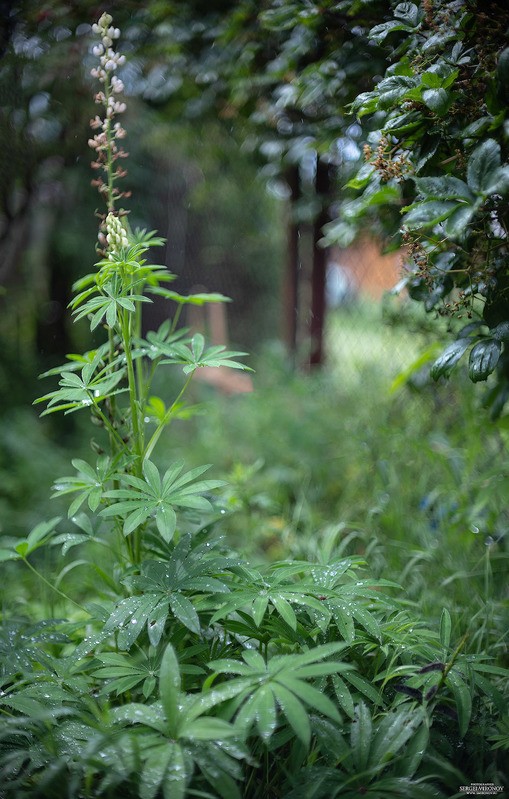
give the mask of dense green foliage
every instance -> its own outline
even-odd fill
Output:
[[[507,101],[509,81],[509,12],[501,3],[441,0],[417,3],[302,0],[256,4],[247,1],[238,3],[212,36],[206,27],[184,42],[185,63],[198,84],[206,83],[200,102],[216,102],[220,113],[243,119],[243,131],[252,147],[262,153],[280,174],[292,162],[309,173],[314,152],[333,168],[336,184],[331,211],[334,218],[325,228],[324,244],[349,245],[366,223],[393,249],[406,245],[408,256],[406,274],[400,286],[431,313],[450,317],[457,337],[431,369],[435,379],[448,374],[465,353],[469,353],[469,375],[475,383],[497,372],[487,401],[495,417],[500,414],[509,394],[506,348],[509,314],[507,296],[507,199],[509,194]],[[314,216],[318,199],[310,197],[302,213]]]
[[[443,412],[443,429],[433,428],[429,417],[414,421],[415,406],[401,399],[358,410],[355,435],[339,408],[350,396],[326,377],[304,382],[280,371],[259,398],[238,397],[193,419],[198,409],[186,401],[194,374],[203,367],[245,369],[241,353],[206,344],[204,336],[180,326],[184,308],[225,301],[223,295],[174,291],[172,272],[148,259],[163,240],[139,227],[123,206],[123,83],[116,70],[124,65],[113,45],[120,33],[105,14],[93,31],[101,37],[94,50],[98,113],[92,122],[95,184],[102,196],[95,270],[75,281],[70,307],[75,323],[88,324],[94,345],[44,374],[59,384],[40,398],[45,415],[83,416],[93,424],[92,452],[75,452],[71,473],[54,480],[54,497],[64,511],[16,536],[3,529],[0,557],[7,584],[21,586],[20,568],[33,578],[4,601],[0,639],[0,776],[4,797],[176,799],[353,798],[357,796],[437,798],[460,794],[474,782],[502,786],[508,778],[501,755],[507,748],[507,612],[504,581],[506,509],[495,457],[505,450],[504,433],[484,426],[486,441],[454,427],[463,415],[470,433],[480,430],[468,391],[453,408],[453,393],[427,395]],[[422,27],[425,17],[400,4],[396,21],[369,35],[378,4],[351,2],[318,5],[310,3],[240,4],[219,30],[236,52],[260,56],[264,72],[280,52],[282,75],[294,66],[301,87],[315,77],[304,69],[323,24],[341,20],[338,56],[353,61],[348,32],[360,37],[355,52],[368,62],[373,38],[398,34]],[[473,144],[465,180],[442,175],[440,186],[466,186],[451,199],[469,203],[469,227],[493,194],[492,221],[506,172],[488,139]],[[451,212],[433,226],[465,215],[445,197],[417,196],[405,219],[422,218],[423,206],[444,201]],[[164,304],[167,318],[153,330],[142,324],[142,310],[156,299]],[[232,474],[230,485],[204,476],[203,451]],[[157,4],[147,6],[158,46],[164,36],[164,14]],[[416,103],[438,114],[440,109],[427,90],[441,92],[428,77]],[[260,38],[251,49],[237,37],[248,21]],[[317,134],[327,122],[327,110],[302,123]],[[189,63],[192,35],[173,53],[178,63]],[[244,541],[250,531],[259,566],[246,559]],[[226,48],[219,56],[235,77],[243,59],[228,61]],[[183,13],[183,30],[201,4],[189,3]],[[413,183],[421,194],[435,185],[425,175]],[[416,434],[394,435],[394,416]],[[180,438],[174,427],[186,424],[195,439]],[[379,378],[371,376],[374,397],[384,395]],[[388,456],[397,450],[405,481]],[[244,87],[252,86],[256,73],[251,62]],[[198,46],[195,64],[212,54]],[[208,12],[221,22],[221,3]],[[303,42],[296,61],[291,60],[300,35]],[[368,167],[365,192],[377,169]],[[298,112],[312,106],[312,91]],[[330,396],[339,397],[332,416]],[[277,96],[278,78],[268,88]]]
[[[505,341],[509,309],[507,302],[507,237],[509,178],[507,159],[508,36],[509,12],[498,4],[448,3],[401,3],[395,9],[393,18],[373,28],[369,36],[378,44],[386,44],[390,65],[372,92],[360,94],[351,107],[359,116],[376,115],[378,129],[366,147],[367,163],[348,186],[363,190],[361,195],[342,208],[346,220],[369,215],[374,202],[393,204],[395,215],[381,220],[386,234],[393,236],[401,225],[403,243],[407,245],[412,259],[404,281],[412,297],[424,303],[427,309],[469,322],[460,327],[457,341],[450,345],[431,370],[435,378],[448,374],[464,354],[469,351],[469,375],[474,382],[485,380],[496,369],[498,380],[488,400],[495,416],[499,414],[509,394]],[[345,220],[339,225],[339,235],[344,228]]]

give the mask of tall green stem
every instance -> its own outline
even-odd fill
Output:
[[[84,607],[55,586],[49,581],[29,562],[27,558],[22,558],[22,559],[26,566],[43,582],[54,592],[67,601],[73,604],[89,615],[92,615]]]
[[[129,397],[132,427],[134,451],[137,457],[136,472],[141,476],[141,463],[143,448],[140,426],[139,413],[137,398],[137,385],[132,356],[131,347],[132,343],[131,338],[130,319],[130,315],[128,311],[122,312],[122,321],[121,326],[124,350],[126,361]]]
[[[166,412],[163,418],[158,425],[146,447],[143,457],[145,459],[149,458],[163,430],[168,424],[173,414],[178,403],[185,392],[193,376],[193,372],[191,372],[178,395],[170,407]]]

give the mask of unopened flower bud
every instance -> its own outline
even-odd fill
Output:
[[[109,213],[106,218],[106,229],[107,233],[106,238],[109,250],[111,254],[128,247],[128,240],[126,232],[119,218],[112,213]]]
[[[113,20],[112,19],[111,15],[106,12],[104,13],[103,13],[98,22],[99,25],[101,29],[106,30],[111,24]]]

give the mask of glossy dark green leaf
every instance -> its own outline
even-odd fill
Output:
[[[172,645],[168,644],[164,652],[161,662],[159,673],[159,692],[162,704],[166,717],[168,729],[172,737],[176,737],[180,726],[180,719],[181,679],[179,662],[175,651]]]
[[[422,18],[423,14],[419,6],[411,2],[401,2],[403,3],[398,3],[393,12],[395,17],[402,20],[415,27],[419,24]]]
[[[367,768],[371,746],[372,732],[372,723],[370,711],[366,704],[362,702],[355,707],[354,717],[351,722],[350,732],[350,740],[352,752],[352,756],[356,769],[361,772]]]
[[[472,712],[472,697],[470,689],[454,668],[447,674],[446,682],[450,687],[454,696],[458,717],[459,729],[461,737],[464,737],[468,729]]]
[[[499,341],[505,342],[509,341],[509,321],[505,321],[500,323],[494,328],[490,331],[493,338]]]
[[[382,80],[377,86],[377,90],[379,98],[378,103],[379,107],[384,109],[391,107],[392,104],[404,97],[409,90],[415,87],[417,79],[404,76],[390,76]]]
[[[501,161],[500,146],[494,139],[488,139],[478,146],[474,151],[470,157],[467,166],[467,181],[470,188],[474,191],[481,193],[489,193],[493,185],[497,183],[497,176]]]
[[[175,616],[190,630],[199,635],[200,629],[200,620],[193,604],[186,596],[178,593],[173,593],[170,597],[169,601],[170,607]]]
[[[444,229],[448,237],[454,239],[462,236],[467,230],[476,212],[476,205],[470,205],[462,204],[457,207],[455,211],[445,220]]]
[[[453,201],[445,201],[432,200],[415,203],[402,218],[402,224],[410,230],[426,229],[434,226],[445,220],[455,211],[462,206],[458,203]]]
[[[468,337],[458,339],[447,346],[447,347],[431,367],[431,376],[434,380],[438,380],[442,376],[448,376],[452,370],[457,364],[472,342]]]
[[[442,200],[463,199],[467,201],[473,201],[474,196],[466,183],[458,178],[447,175],[446,176],[428,177],[422,177],[413,179],[420,194],[428,200]]]
[[[393,713],[386,714],[379,724],[371,745],[369,759],[369,764],[374,767],[394,759],[402,748],[424,722],[425,716],[422,708],[410,709],[403,708]]]
[[[434,88],[430,89],[427,89],[422,92],[422,99],[426,106],[440,116],[446,113],[451,104],[453,99],[450,93],[449,93],[443,88]]]
[[[372,40],[377,43],[381,43],[391,33],[395,31],[405,31],[409,32],[412,31],[412,27],[404,22],[400,22],[395,20],[388,21],[375,26],[370,30],[369,35]]]
[[[451,631],[451,617],[449,611],[445,608],[444,608],[441,615],[440,622],[439,634],[441,643],[444,648],[448,649],[450,645]]]
[[[295,734],[302,742],[307,749],[309,747],[311,736],[311,728],[309,718],[307,713],[300,701],[296,698],[294,694],[284,686],[276,682],[273,686],[273,692],[282,711]]]
[[[502,346],[501,342],[495,339],[483,339],[475,344],[471,351],[469,359],[469,374],[471,381],[476,382],[486,380],[489,375],[494,371],[500,358],[502,350]]]

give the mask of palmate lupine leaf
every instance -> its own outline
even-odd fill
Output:
[[[368,634],[377,640],[381,640],[380,622],[371,610],[375,609],[384,612],[399,606],[396,601],[377,591],[378,587],[396,587],[395,583],[384,580],[358,580],[352,568],[353,561],[347,559],[325,566],[306,563],[274,564],[267,569],[250,574],[250,586],[240,585],[232,588],[231,593],[212,617],[212,623],[244,608],[248,609],[259,628],[272,607],[293,631],[297,630],[298,620],[294,606],[306,612],[313,623],[324,633],[334,620],[342,637],[350,644],[355,638],[355,622],[365,629]],[[294,576],[300,576],[304,571],[304,579],[295,581]],[[366,599],[372,607],[368,609]]]
[[[210,466],[198,467],[182,475],[183,463],[176,463],[167,470],[162,479],[156,466],[146,458],[143,464],[144,479],[124,474],[116,475],[119,481],[130,486],[127,488],[113,489],[104,493],[103,498],[117,500],[99,513],[105,517],[123,517],[123,532],[126,537],[146,522],[149,518],[154,517],[159,533],[167,543],[172,540],[176,526],[176,517],[175,508],[190,508],[207,512],[212,510],[212,504],[202,494],[224,485],[224,481],[212,480],[195,481],[197,477],[207,470]]]
[[[186,344],[190,342],[187,328],[180,328],[174,331],[169,320],[165,320],[157,330],[147,332],[146,339],[135,339],[135,351],[139,351],[143,356],[153,360],[165,357],[171,357],[173,352],[172,348],[174,344],[178,342]]]
[[[324,659],[339,653],[346,645],[342,643],[330,643],[316,646],[304,653],[273,656],[267,663],[257,651],[247,650],[242,653],[242,661],[231,659],[222,659],[210,662],[209,667],[217,674],[232,674],[237,676],[215,689],[217,697],[225,691],[225,698],[232,696],[232,690],[237,689],[237,707],[235,724],[245,737],[255,723],[262,740],[269,740],[277,726],[279,709],[297,737],[308,747],[311,739],[311,728],[308,708],[340,723],[341,718],[334,702],[307,681],[328,674],[335,674],[355,669],[353,665]]]
[[[286,794],[285,799],[338,799],[358,799],[359,795],[365,796],[369,799],[432,799],[445,799],[444,795],[436,786],[435,782],[428,782],[401,777],[382,776],[374,782],[367,785],[362,775],[356,778],[336,768],[319,766],[314,766],[305,769],[298,774],[299,784]]]
[[[105,626],[105,631],[110,634],[114,631],[118,632],[118,645],[120,649],[127,650],[133,645],[146,625],[148,634],[151,645],[157,645],[161,639],[167,620],[170,615],[177,619],[193,633],[200,634],[200,620],[192,602],[186,597],[175,592],[165,596],[160,593],[147,593],[142,596],[133,596],[119,602],[111,614]]]
[[[97,460],[95,468],[82,459],[72,459],[72,464],[77,471],[77,475],[58,478],[54,483],[52,498],[58,497],[72,493],[78,494],[71,504],[68,511],[69,518],[74,516],[86,501],[90,510],[94,513],[99,506],[104,488],[118,468],[118,464],[113,462],[108,456],[100,455]]]
[[[34,404],[48,401],[47,409],[42,412],[42,416],[56,411],[63,410],[67,413],[84,408],[89,408],[93,405],[97,406],[108,397],[124,392],[126,388],[116,388],[124,376],[124,370],[112,371],[109,367],[102,369],[94,375],[98,362],[97,355],[92,362],[84,365],[81,370],[81,376],[70,370],[63,371],[59,384],[60,388],[35,400]]]
[[[151,695],[156,686],[156,678],[159,672],[159,668],[154,658],[146,657],[142,659],[125,654],[117,653],[102,653],[95,656],[103,665],[91,673],[93,677],[110,681],[101,689],[101,694],[107,694],[115,691],[117,696],[141,684],[143,696],[147,698]]]
[[[158,295],[175,302],[179,305],[190,305],[202,306],[209,303],[218,303],[231,302],[231,298],[228,297],[219,293],[196,293],[189,295],[182,295],[174,291],[158,287],[156,288],[149,288],[150,292]]]
[[[62,517],[56,517],[46,522],[41,522],[34,527],[24,539],[9,537],[0,538],[0,561],[9,560],[14,560],[18,558],[26,558],[33,552],[43,546],[51,540],[55,534],[56,528]]]
[[[134,313],[136,309],[135,303],[140,302],[151,302],[151,300],[143,295],[131,293],[127,288],[123,290],[121,294],[117,293],[113,284],[106,284],[103,289],[104,293],[99,296],[87,298],[84,304],[78,303],[74,303],[82,306],[72,311],[76,321],[86,316],[90,316],[90,330],[94,330],[104,321],[111,330],[116,327],[121,309]],[[85,299],[82,294],[79,299]],[[84,292],[85,295],[90,292]]]
[[[70,353],[66,355],[67,361],[61,365],[50,369],[41,374],[40,378],[59,375],[63,372],[70,371],[77,371],[87,365],[93,365],[95,370],[98,367],[103,368],[107,366],[107,358],[109,351],[109,343],[105,343],[94,350],[88,351],[82,354]]]
[[[192,338],[190,347],[181,343],[173,344],[171,356],[162,360],[160,364],[181,364],[185,374],[190,374],[198,368],[209,366],[214,367],[225,366],[246,371],[253,371],[248,366],[234,359],[241,356],[245,356],[246,352],[230,351],[221,345],[212,347],[205,349],[205,342],[204,338],[201,334],[197,333]]]
[[[183,799],[196,762],[208,781],[218,789],[219,794],[226,799],[240,799],[240,795],[231,777],[242,778],[235,761],[244,758],[247,754],[240,744],[229,745],[230,740],[237,737],[237,729],[224,719],[204,715],[216,704],[225,700],[208,692],[208,703],[198,705],[194,696],[182,693],[179,661],[172,646],[168,644],[162,656],[159,679],[160,701],[151,705],[132,703],[113,709],[112,716],[115,723],[140,724],[156,732],[143,737],[145,744],[141,752],[142,763],[140,786],[140,799],[153,799],[161,790],[165,799]]]
[[[183,536],[166,562],[146,561],[141,566],[140,575],[131,577],[125,581],[131,591],[142,593],[122,600],[115,607],[105,625],[106,632],[118,631],[118,643],[120,648],[129,649],[146,626],[150,643],[155,646],[160,642],[168,617],[172,616],[194,633],[200,633],[200,620],[195,606],[199,605],[201,598],[211,594],[223,594],[230,590],[223,577],[231,562],[227,559],[210,553],[207,543],[191,549],[191,536]],[[193,603],[185,594],[186,590],[192,593]]]

